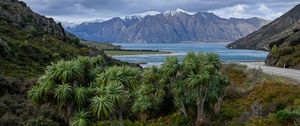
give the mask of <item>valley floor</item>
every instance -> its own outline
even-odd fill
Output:
[[[289,78],[294,80],[300,82],[300,70],[291,69],[281,68],[276,67],[266,66],[264,62],[240,62],[239,64],[245,65],[249,67],[250,68],[262,69],[263,71],[264,72],[269,74],[272,75],[280,76]]]

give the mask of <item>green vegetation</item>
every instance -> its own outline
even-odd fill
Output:
[[[47,67],[46,72],[39,80],[37,84],[28,91],[28,97],[34,102],[40,104],[50,103],[54,106],[58,107],[64,116],[66,121],[69,120],[74,125],[88,125],[96,122],[100,120],[104,121],[109,120],[119,120],[120,125],[123,125],[123,119],[146,121],[160,115],[170,114],[174,112],[178,112],[183,114],[182,120],[186,120],[189,124],[193,123],[198,125],[205,124],[208,119],[210,114],[214,114],[219,112],[221,103],[224,96],[224,89],[228,83],[225,78],[220,72],[220,68],[221,64],[218,56],[212,53],[204,54],[189,53],[182,64],[178,62],[177,58],[173,57],[168,58],[161,68],[153,67],[143,70],[139,68],[124,66],[107,66],[105,62],[99,57],[94,58],[80,57],[76,59],[67,61],[60,61]]]
[[[224,66],[222,71],[230,78],[231,85],[227,87],[226,96],[224,99],[224,102],[221,107],[219,123],[225,123],[228,125],[263,125],[281,126],[290,125],[300,125],[300,118],[297,114],[299,105],[300,93],[300,87],[297,85],[290,84],[285,80],[279,77],[276,77],[265,74],[260,70],[252,69],[248,69],[244,66],[235,64],[230,64]]]
[[[275,45],[274,44],[271,50],[272,55],[273,54],[277,54],[278,52],[278,47]]]
[[[243,125],[247,126],[256,125],[275,125],[275,126],[300,124],[299,120],[300,92],[300,86],[289,84],[281,78],[268,75],[257,69],[247,69],[246,65],[228,64],[222,65],[217,55],[212,53],[204,54],[189,53],[181,64],[176,57],[168,57],[161,67],[151,67],[143,69],[127,66],[120,66],[108,65],[102,57],[89,58],[87,57],[81,57],[71,60],[57,62],[47,67],[45,74],[41,76],[38,82],[28,91],[27,96],[35,103],[41,105],[50,103],[54,109],[58,107],[66,122],[76,126],[93,125],[131,125],[136,126],[147,125],[151,126],[162,125],[170,126],[177,125]]]
[[[117,46],[110,43],[102,42],[93,42],[82,40],[81,39],[81,43],[86,45],[90,47],[96,48],[100,50],[108,50],[106,49],[111,50],[120,50],[120,46]]]
[[[150,51],[143,50],[139,51],[141,50],[104,50],[104,53],[110,56],[114,56],[127,55],[134,55],[149,54],[167,54],[170,52],[158,51],[152,51],[148,50]]]

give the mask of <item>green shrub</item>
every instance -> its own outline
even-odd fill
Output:
[[[171,125],[178,126],[192,126],[192,120],[181,115],[177,114],[173,114],[171,117],[172,122]]]
[[[272,50],[271,48],[271,52],[273,55],[277,55],[278,53],[278,49],[277,45],[273,45]]]
[[[300,120],[299,122],[300,116],[300,107],[296,107],[298,108],[290,109],[281,110],[277,112],[276,113],[276,117],[283,123],[294,122],[294,124],[300,124]]]

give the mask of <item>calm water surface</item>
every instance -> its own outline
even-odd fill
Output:
[[[166,57],[171,56],[176,56],[179,58],[180,62],[188,52],[214,52],[220,55],[221,60],[225,62],[229,62],[250,61],[264,61],[268,53],[268,52],[250,50],[228,49],[224,46],[228,45],[225,43],[210,43],[188,44],[142,44],[116,43],[113,45],[118,45],[122,46],[123,49],[136,49],[155,50],[159,50],[164,51],[171,52],[171,54],[150,54],[142,55],[120,56],[114,56],[114,58],[124,61],[135,63],[147,63],[142,65],[144,67],[155,65],[159,65],[164,61]]]

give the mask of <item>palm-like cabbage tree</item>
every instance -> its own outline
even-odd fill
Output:
[[[130,91],[134,91],[136,89],[139,79],[140,81],[141,70],[138,68],[126,66],[122,66],[120,72],[122,80],[121,81],[124,86],[130,89]]]
[[[31,90],[29,90],[27,94],[28,96],[33,102],[38,103],[46,102],[49,98],[49,95],[51,95],[51,92],[53,88],[53,83],[48,81],[44,81],[46,82],[40,82],[39,84],[32,87]]]
[[[113,109],[113,104],[111,100],[110,101],[109,97],[105,96],[95,96],[91,99],[90,110],[97,118],[101,118],[102,116],[105,117],[103,116],[108,116],[112,113]]]
[[[88,126],[89,124],[89,119],[88,121],[89,115],[89,113],[83,110],[81,110],[77,111],[74,115],[74,116],[71,120],[72,124],[70,125],[75,126]]]
[[[56,63],[52,63],[51,65],[46,68],[46,73],[38,80],[38,84],[32,87],[28,92],[28,97],[33,101],[37,103],[49,102],[53,105],[58,105],[64,111],[62,111],[65,116],[66,123],[73,111],[74,110],[88,106],[89,100],[92,96],[98,95],[92,92],[95,92],[93,83],[95,79],[95,70],[99,70],[95,67],[103,67],[103,59],[100,57],[94,58],[82,57],[78,57],[77,59],[66,61],[63,60]]]
[[[197,55],[195,54],[190,54],[190,57],[187,57],[184,62],[184,66],[187,67],[195,67],[189,70],[188,68],[186,69],[190,71],[189,76],[186,80],[187,83],[189,83],[189,87],[196,89],[197,95],[196,94],[197,98],[196,100],[197,104],[197,121],[196,121],[198,125],[202,122],[205,117],[204,115],[205,113],[204,109],[205,107],[205,102],[207,102],[208,96],[213,91],[209,88],[215,83],[214,80],[216,79],[216,75],[218,72],[221,64],[218,55],[214,54],[215,53],[201,54],[201,53]],[[197,61],[196,65],[193,65],[195,61],[196,63]],[[194,61],[193,58],[197,58]]]
[[[122,124],[123,118],[123,107],[127,101],[127,100],[129,97],[129,93],[122,84],[118,83],[114,82],[116,83],[111,83],[106,86],[106,88],[107,96],[111,99],[113,104],[114,104],[116,110],[118,110],[119,116],[119,120]]]
[[[179,107],[180,107],[181,112],[183,113],[185,117],[188,117],[188,115],[185,101],[188,100],[187,91],[185,86],[183,82],[181,81],[178,82],[173,85],[172,86],[172,93],[173,93],[175,97],[174,96],[175,100],[175,105]]]
[[[41,101],[42,95],[42,88],[38,85],[34,85],[27,93],[27,95],[33,102],[38,103]]]
[[[82,65],[77,62],[73,61],[60,61],[55,64],[52,63],[52,65],[47,67],[46,70],[46,76],[54,82],[57,83],[67,83],[74,84],[75,82],[75,85],[83,81],[85,76],[84,73],[85,72],[82,66],[79,65]]]
[[[161,72],[159,68],[155,66],[151,66],[151,67],[145,69],[143,73],[144,82],[150,84],[156,84],[154,85],[158,84],[159,81],[161,77]]]
[[[153,104],[152,104],[150,96],[146,95],[139,94],[136,98],[132,107],[132,111],[136,113],[139,113],[140,114],[140,118],[143,120],[146,120],[147,118],[147,112],[153,108]]]
[[[161,82],[162,78],[163,78],[161,74],[162,74],[161,70],[157,67],[156,66],[152,66],[152,67],[145,69],[143,73],[143,81],[144,85],[151,85],[152,89],[154,89],[153,92],[148,92],[150,93],[146,95],[150,95],[153,96],[153,104],[158,107],[163,101],[163,97],[165,96],[165,92],[163,88],[163,86]]]
[[[163,63],[161,68],[162,70],[162,72],[165,78],[164,79],[170,80],[174,79],[174,78],[177,74],[179,72],[180,68],[181,67],[177,58],[175,57],[168,57],[164,63]]]
[[[191,52],[187,54],[184,59],[182,65],[184,74],[189,74],[196,73],[199,69],[199,62],[201,62],[201,61],[197,55],[196,53],[192,52]]]
[[[81,107],[82,105],[83,107],[84,103],[85,105],[89,97],[90,93],[88,88],[82,87],[75,87],[74,89],[75,101],[77,105]]]
[[[58,85],[54,90],[54,95],[58,102],[62,104],[67,103],[65,102],[71,101],[73,93],[72,86],[68,84],[60,84],[62,85]]]
[[[72,106],[73,108],[71,101],[72,103],[73,93],[72,86],[68,84],[60,84],[62,85],[58,85],[54,90],[54,96],[58,103],[59,103],[60,107],[60,108],[65,107],[67,107],[63,110],[66,110],[64,114],[68,118],[70,117],[72,110]]]
[[[98,75],[97,81],[100,86],[102,85],[106,85],[111,82],[113,81],[116,82],[123,84],[128,90],[129,88],[131,92],[132,91],[135,89],[137,83],[140,78],[140,69],[127,66],[117,67],[114,66],[114,67],[109,68],[104,72]]]

